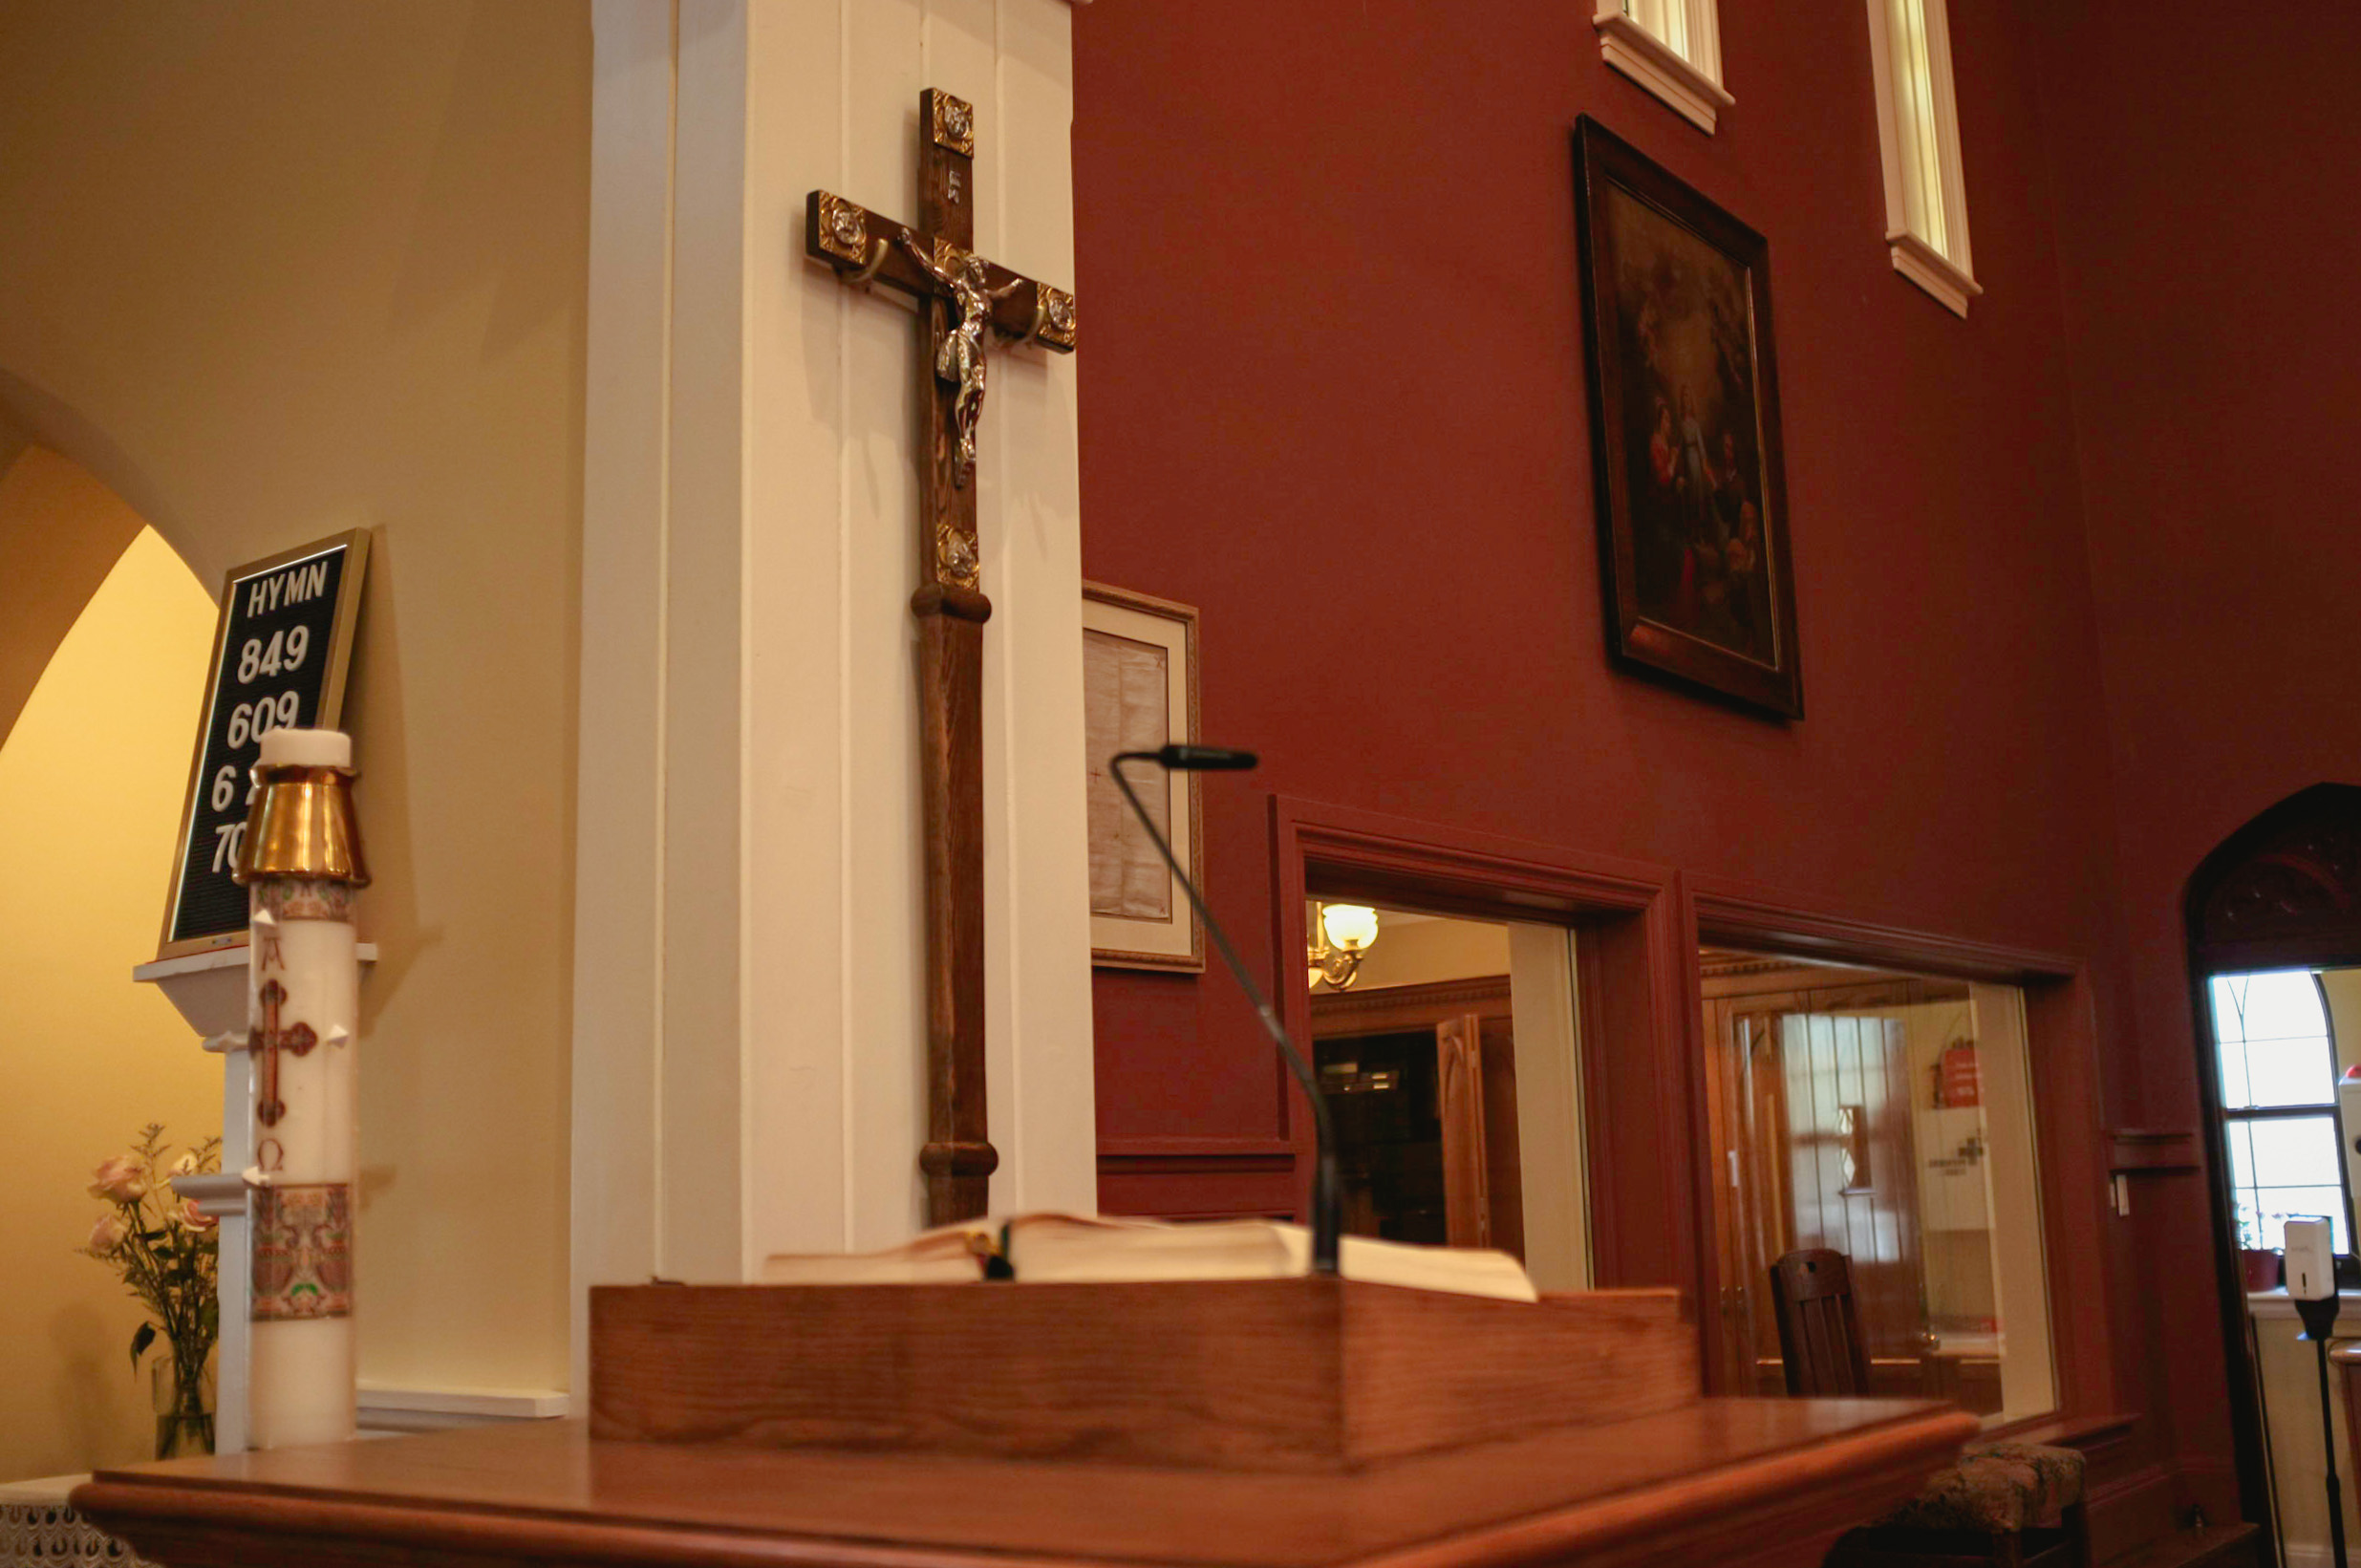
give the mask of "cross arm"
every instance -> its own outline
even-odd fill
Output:
[[[942,296],[948,292],[912,254],[905,241],[926,246],[937,243],[835,194],[814,189],[806,199],[806,254],[832,267],[846,281],[879,283],[920,299]],[[995,332],[1007,338],[1038,342],[1059,353],[1072,353],[1076,347],[1075,296],[986,260],[987,286],[994,294],[991,318]]]

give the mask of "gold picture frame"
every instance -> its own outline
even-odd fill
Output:
[[[1190,606],[1100,584],[1084,583],[1084,689],[1092,952],[1094,967],[1200,973],[1205,967],[1204,932],[1185,894],[1114,787],[1107,763],[1115,752],[1198,741],[1198,612]],[[1153,812],[1160,811],[1176,857],[1202,887],[1204,860],[1200,792],[1195,774],[1165,772],[1137,763],[1127,774]]]

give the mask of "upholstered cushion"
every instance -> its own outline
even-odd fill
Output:
[[[2054,1515],[2058,1510],[2082,1501],[2085,1456],[2077,1450],[2001,1442],[1967,1451],[1956,1466],[1939,1475],[1913,1500],[1878,1521],[1879,1527],[1970,1531],[1997,1534],[2023,1532]]]

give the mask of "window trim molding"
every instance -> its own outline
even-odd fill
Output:
[[[1673,873],[1669,868],[1274,793],[1270,801],[1275,998],[1287,1028],[1299,1040],[1311,1039],[1310,994],[1303,963],[1306,888],[1318,880],[1323,894],[1486,920],[1571,927],[1575,932],[1575,1024],[1589,1253],[1594,1289],[1665,1283],[1694,1291],[1712,1252],[1710,1222],[1698,1223],[1705,1091],[1693,1079],[1688,1038],[1674,984],[1680,970]],[[1297,1201],[1308,1206],[1312,1128],[1283,1067],[1270,1066],[1284,1135],[1295,1141]],[[1701,1358],[1718,1338],[1707,1314],[1695,1324]],[[1619,1052],[1584,1051],[1579,1041],[1624,1042]]]
[[[1687,997],[1701,994],[1696,956],[1701,944],[1776,952],[1962,980],[2005,983],[2021,990],[2031,1071],[2037,1172],[2057,1410],[1985,1431],[1987,1440],[2078,1425],[2123,1408],[2109,1343],[2114,1321],[2108,1268],[2099,1098],[2100,1070],[2093,989],[2086,962],[2081,957],[1965,938],[1855,915],[1840,902],[1706,872],[1683,871],[1678,875]],[[1712,1300],[1720,1284],[1719,1258],[1707,1248],[1700,1300]],[[1701,1101],[1697,1150],[1701,1181],[1712,1179]],[[1683,1021],[1693,1032],[1690,1050],[1703,1051],[1702,1011],[1691,1006]],[[1729,1393],[1727,1370],[1709,1363],[1709,1388]]]
[[[1631,18],[1623,9],[1622,0],[1601,0],[1592,22],[1598,32],[1605,63],[1654,95],[1707,135],[1714,134],[1719,113],[1734,106],[1736,100],[1719,80],[1720,52],[1715,0],[1664,0],[1685,8],[1689,26],[1709,56],[1707,65],[1697,64]]]
[[[1886,216],[1886,237],[1894,268],[1964,319],[1970,300],[1985,291],[1974,276],[1953,65],[1948,28],[1947,0],[1919,0],[1924,9],[1936,170],[1944,233],[1957,238],[1955,246],[1940,249],[1914,228],[1897,92],[1888,0],[1866,0],[1876,93]]]
[[[1913,233],[1902,229],[1887,232],[1893,268],[1961,317],[1966,318],[1969,300],[1985,291],[1979,283]]]
[[[2329,1120],[2338,1161],[2339,1186],[2344,1189],[2343,1237],[2345,1247],[2337,1256],[2361,1255],[2361,1213],[2349,1180],[2346,1151],[2349,1146],[2340,1092],[2342,1056],[2336,1032],[2335,1018],[2319,966],[2301,964],[2243,971],[2217,970],[2206,978],[2207,1011],[2201,1016],[2200,1053],[2209,1057],[2213,1067],[2213,1137],[2216,1158],[2223,1163],[2223,1180],[2231,1200],[2230,1228],[2236,1238],[2236,1198],[2241,1191],[2269,1191],[2259,1184],[2242,1184],[2236,1181],[2234,1157],[2228,1146],[2227,1132],[2232,1123],[2326,1117]],[[2211,1005],[2212,988],[2216,981],[2299,969],[2307,971],[2320,1012],[2322,1034],[2329,1057],[2329,1089],[2327,1101],[2295,1105],[2230,1106],[2224,1103],[2221,1074],[2221,1023],[2219,1010]],[[2241,1048],[2250,1045],[2242,1029]]]

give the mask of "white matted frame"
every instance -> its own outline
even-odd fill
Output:
[[[1606,63],[1653,94],[1709,136],[1715,131],[1719,113],[1735,105],[1735,99],[1723,85],[1717,0],[1599,0],[1594,21]]]
[[[1141,832],[1113,784],[1108,763],[1115,752],[1198,741],[1197,612],[1192,607],[1085,581],[1083,607],[1086,764],[1088,779],[1092,961],[1096,966],[1194,972],[1205,968],[1203,930],[1178,883]],[[1204,877],[1199,787],[1195,775],[1137,766],[1127,774],[1152,810],[1159,804],[1175,856],[1202,887]]]
[[[1895,269],[1964,318],[1970,298],[1984,291],[1973,275],[1946,0],[1867,0],[1884,181],[1887,238]]]

